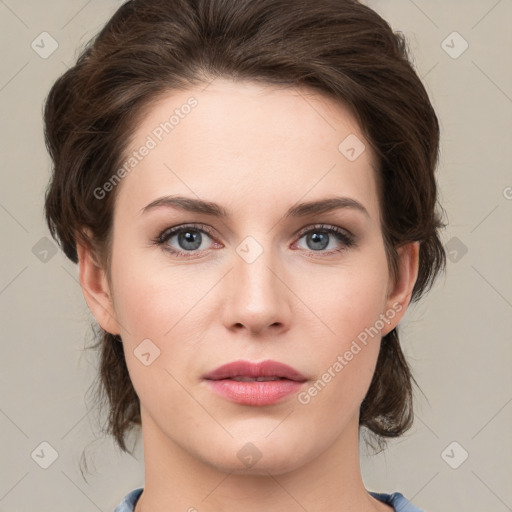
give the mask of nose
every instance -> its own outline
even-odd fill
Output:
[[[258,252],[262,250],[255,260],[248,256],[248,251],[244,252],[242,247],[240,251],[233,255],[233,268],[226,277],[222,293],[225,298],[222,315],[225,327],[231,331],[245,330],[252,334],[264,335],[282,333],[289,329],[292,312],[292,306],[293,294],[290,290],[290,284],[281,264],[277,260],[275,256],[270,249],[261,247]],[[249,245],[250,251],[254,251],[256,247]]]

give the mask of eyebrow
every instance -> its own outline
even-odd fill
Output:
[[[159,207],[168,207],[178,209],[189,212],[200,213],[217,217],[222,219],[229,218],[230,214],[225,208],[218,204],[213,202],[182,196],[163,196],[156,199],[141,209],[140,215]],[[367,210],[361,203],[354,199],[347,197],[335,197],[301,203],[293,206],[285,213],[285,218],[294,217],[304,217],[310,215],[324,213],[347,208],[359,211],[369,218],[370,216]]]

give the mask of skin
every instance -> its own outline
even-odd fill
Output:
[[[380,332],[383,336],[396,326],[407,309],[418,269],[418,242],[400,248],[399,275],[393,280],[389,272],[380,225],[380,213],[375,177],[376,159],[349,108],[317,92],[217,79],[203,90],[172,91],[146,112],[130,144],[132,150],[140,147],[156,127],[193,95],[199,104],[123,179],[116,189],[110,281],[87,246],[78,246],[80,281],[89,308],[103,329],[122,337],[129,374],[140,399],[146,475],[145,489],[137,505],[136,512],[213,511],[388,511],[393,509],[370,496],[363,484],[359,462],[358,411],[372,379],[380,346],[380,336],[376,336],[307,404],[300,404],[295,393],[280,403],[262,407],[239,405],[213,393],[201,376],[224,363],[240,359],[255,361],[271,359],[293,366],[308,378],[305,390],[325,373],[365,328],[369,328],[395,304],[395,314]],[[150,242],[165,229],[187,223],[201,223],[212,228],[214,236],[202,233],[202,244],[190,258],[176,256]],[[227,219],[162,206],[142,214],[140,210],[158,197],[173,194],[216,202],[231,213]],[[299,218],[284,218],[286,210],[297,203],[339,196],[351,198],[363,205],[367,213],[351,208]],[[318,223],[337,226],[354,234],[355,246],[346,246],[330,234],[328,248],[318,250],[298,231]],[[349,134],[355,134],[367,148],[355,161],[349,161],[337,148]],[[133,353],[143,339],[149,339],[160,349],[160,356],[146,367]],[[263,254],[249,264],[235,250],[250,235],[260,244]],[[236,455],[249,442],[256,446],[262,457],[251,467],[246,467]],[[176,235],[166,244],[185,252]]]

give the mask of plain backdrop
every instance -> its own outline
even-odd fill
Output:
[[[504,512],[512,509],[512,342],[512,72],[510,57],[512,49],[512,0],[433,0],[374,0],[367,3],[407,37],[417,70],[425,83],[441,122],[442,144],[439,183],[449,225],[442,236],[448,252],[448,268],[428,297],[408,312],[401,331],[403,347],[426,398],[416,392],[416,420],[413,428],[401,439],[390,442],[387,451],[371,458],[363,446],[361,452],[364,481],[368,489],[383,492],[399,491],[426,511]],[[143,453],[139,442],[134,457],[119,452],[111,440],[98,437],[95,411],[87,408],[86,394],[95,374],[95,354],[82,348],[91,342],[92,319],[77,280],[77,267],[66,259],[50,238],[43,217],[43,197],[52,166],[43,141],[42,104],[54,80],[73,64],[84,44],[103,26],[121,2],[101,0],[0,0],[2,158],[0,172],[0,313],[1,317],[0,396],[0,511],[111,511],[126,493],[144,483]],[[90,471],[83,477],[78,463],[85,448]]]

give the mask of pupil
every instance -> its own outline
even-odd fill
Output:
[[[178,238],[181,247],[186,250],[194,250],[198,248],[201,244],[201,236],[199,232],[187,231],[180,233]]]
[[[313,246],[312,249],[315,250],[320,250],[325,248],[328,244],[328,237],[326,233],[317,232],[308,236],[308,241],[312,242]]]

